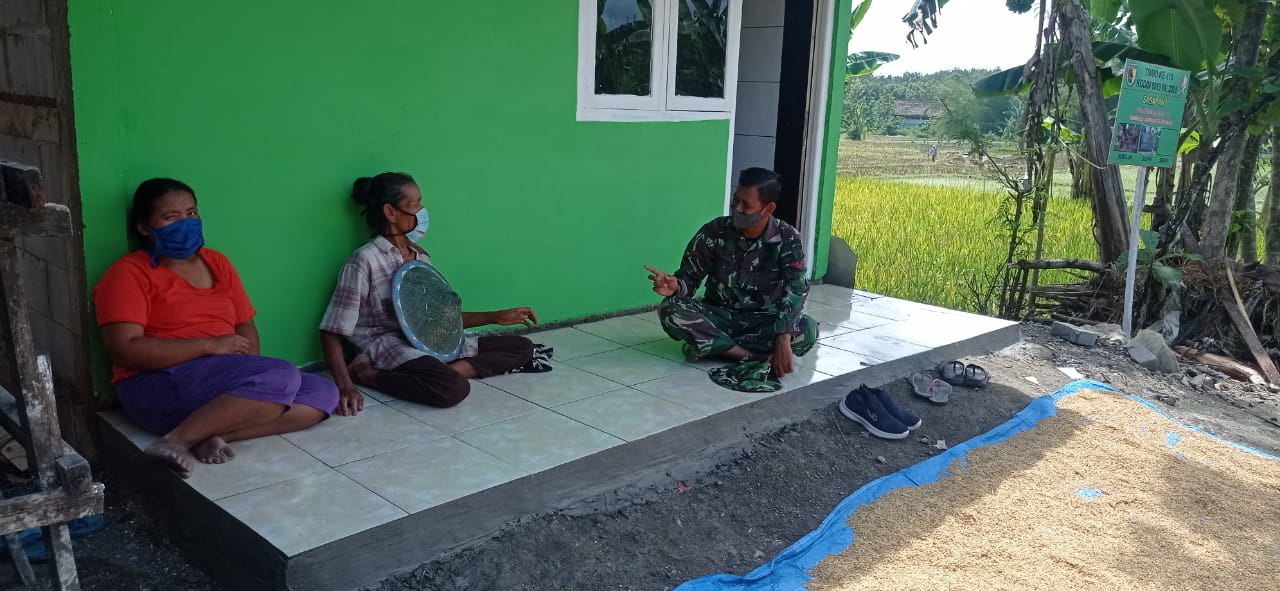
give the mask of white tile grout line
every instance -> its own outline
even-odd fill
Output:
[[[623,350],[631,350],[670,363],[675,363],[686,367],[688,364],[675,361],[638,349],[637,346],[625,346],[621,349],[599,353],[574,359],[580,359],[596,355],[602,355],[606,353],[611,353]],[[563,363],[580,371],[611,382],[619,383],[612,379],[584,368],[573,365],[568,361],[562,362]],[[630,387],[664,378],[675,374],[669,374],[657,378],[646,380],[632,385],[620,384],[624,387]],[[650,341],[640,345],[651,343],[657,341]],[[690,366],[687,367],[694,369],[700,369]]]
[[[494,487],[503,485],[530,474],[531,473],[482,449],[468,443],[452,435],[446,437],[460,444],[473,449],[482,454],[489,457],[498,462],[515,468],[516,471],[521,473],[521,476],[508,480],[502,482],[458,498],[474,495]],[[415,515],[422,512],[427,511],[451,501],[436,504],[418,511],[412,512],[389,499],[370,489],[361,483],[334,468],[334,471],[349,479],[403,512],[408,516]],[[381,453],[359,461],[368,460],[408,448],[401,448],[399,449]],[[424,445],[440,440],[438,439],[431,442],[427,442],[419,445]],[[355,462],[351,462],[342,466],[345,466]]]
[[[610,433],[602,429],[561,413],[553,409],[547,409],[547,410],[572,421],[583,425],[594,430],[619,440],[624,444],[629,442],[628,440],[618,435]],[[615,444],[604,449],[609,449],[621,444]],[[596,395],[608,394],[608,392]],[[610,392],[616,392],[619,390],[614,390]],[[557,464],[557,467],[564,464]],[[600,452],[594,452],[593,455]],[[581,456],[585,458],[589,456]],[[580,459],[579,457],[574,459]]]
[[[622,443],[616,443],[596,452],[567,461],[559,463],[554,466],[535,472],[528,471],[505,460],[498,458],[501,462],[512,466],[521,472],[526,476],[543,472],[553,469],[568,463],[620,445],[628,443],[628,440],[617,435],[612,434],[594,426],[565,415],[553,409],[543,407],[547,411],[606,435],[618,440]],[[470,444],[454,435],[450,435],[456,440],[464,444],[474,448],[492,457],[498,457],[480,448]],[[488,425],[486,427],[517,419],[528,415],[521,415],[521,417],[514,417]],[[477,428],[462,432],[463,434],[481,428]],[[512,481],[508,480],[499,484],[504,484]],[[618,390],[613,390],[610,392],[615,392]]]
[[[553,364],[559,364],[564,365],[588,375],[616,384],[619,388],[615,388],[591,395],[592,396],[615,391],[629,387],[606,377],[598,375],[581,368],[572,365],[567,361],[555,361],[553,357]],[[504,389],[499,385],[490,384],[486,383],[490,387],[494,388],[494,389],[535,405],[544,409],[551,410],[551,407],[530,399],[518,393],[509,391]],[[597,353],[598,354],[613,352],[625,349],[631,349],[632,347],[621,346],[623,348]],[[495,424],[503,421],[497,421],[489,424]],[[535,376],[539,374],[528,374]],[[479,380],[483,383],[485,383],[483,380]],[[512,419],[517,417],[508,417]]]
[[[405,514],[398,517],[394,521],[414,514],[401,507],[390,500],[373,491],[361,483],[343,473],[335,468],[326,466],[329,470],[337,475],[350,481],[376,497],[386,502],[391,506]],[[281,481],[267,486],[272,486],[299,479],[319,472],[309,472],[309,473]],[[213,501],[216,503],[221,500],[229,499],[233,497],[263,489],[268,487],[259,487],[259,488],[229,496]],[[291,556],[296,556],[325,544],[317,544],[306,548]],[[241,520],[238,517],[232,516],[236,520],[247,525],[257,533],[259,531],[251,524]],[[366,531],[373,528],[364,528],[356,532],[342,537],[341,539]],[[265,535],[259,533],[260,536],[279,551],[284,552],[274,544],[265,538]]]
[[[209,496],[191,484],[189,479],[183,479],[186,484],[203,497],[215,503],[219,501],[240,495],[270,487],[280,483],[287,482],[327,470],[336,471],[336,468],[330,466],[306,450],[298,446],[281,435],[278,434],[274,436],[294,447],[298,449],[303,453],[317,461],[321,469],[312,470],[296,476],[231,494],[215,498]],[[209,466],[206,463],[201,465]]]

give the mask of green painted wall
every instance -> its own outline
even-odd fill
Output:
[[[73,69],[87,267],[90,284],[125,250],[124,215],[132,190],[142,179],[164,175],[188,181],[198,192],[209,245],[226,253],[237,266],[258,310],[264,353],[302,362],[319,358],[315,329],[342,261],[368,237],[347,192],[355,176],[400,169],[416,175],[431,213],[432,227],[423,244],[472,310],[532,304],[545,322],[654,304],[642,264],[676,267],[684,244],[701,223],[723,212],[728,121],[665,123],[581,123],[576,121],[577,2],[560,0],[490,3],[304,0],[200,2],[145,0],[69,0]]]
[[[840,140],[840,120],[843,109],[844,87],[850,31],[852,0],[836,0],[833,36],[829,92],[827,108],[826,135],[824,141],[822,170],[819,191],[818,219],[815,246],[814,276],[820,278],[826,274],[829,255],[837,159]]]

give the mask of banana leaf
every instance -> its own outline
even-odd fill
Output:
[[[871,8],[872,0],[863,0],[852,12],[850,28],[851,31],[855,30]]]
[[[1089,4],[1089,14],[1100,22],[1110,22],[1115,20],[1118,14],[1122,4],[1122,0],[1092,0]]]
[[[1168,56],[1176,67],[1194,72],[1204,69],[1208,63],[1215,62],[1222,46],[1223,32],[1223,21],[1201,0],[1130,0],[1130,8],[1138,35],[1138,43],[1142,49]]]
[[[864,51],[849,54],[847,64],[847,74],[853,76],[862,76],[870,74],[883,65],[899,59],[899,55],[885,52],[873,51]]]
[[[1030,89],[1030,81],[1023,79],[1024,66],[1017,66],[997,73],[977,81],[971,85],[977,97],[988,97],[1020,94]],[[1114,42],[1094,41],[1092,46],[1096,60],[1104,64],[1113,60],[1123,61],[1129,59],[1133,59],[1159,65],[1172,66],[1172,61],[1167,57],[1135,47]],[[1119,92],[1119,78],[1107,67],[1099,67],[1104,96],[1111,96]],[[1064,48],[1055,43],[1052,51],[1059,51],[1058,60],[1061,65],[1058,76],[1066,80],[1072,70],[1067,62],[1070,53]]]

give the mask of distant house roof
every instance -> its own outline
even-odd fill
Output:
[[[911,101],[897,100],[894,105],[892,113],[895,116],[908,119],[929,119],[938,116],[941,112],[943,108],[941,103],[936,101]]]

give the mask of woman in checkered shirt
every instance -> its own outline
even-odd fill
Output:
[[[352,254],[344,266],[320,327],[323,352],[341,393],[337,414],[354,415],[363,409],[363,398],[356,384],[375,388],[392,396],[437,407],[449,407],[459,403],[470,393],[470,379],[498,375],[523,367],[534,357],[534,344],[522,336],[478,336],[467,334],[460,358],[447,364],[412,346],[402,332],[392,303],[391,284],[397,269],[411,261],[431,262],[426,251],[416,243],[425,236],[430,221],[419,186],[409,174],[388,172],[354,181],[352,199],[363,208],[366,221],[374,236]],[[491,312],[462,312],[462,321],[465,328],[495,324],[532,326],[538,322],[532,308],[523,307]],[[348,363],[347,349],[354,349],[355,357]]]

